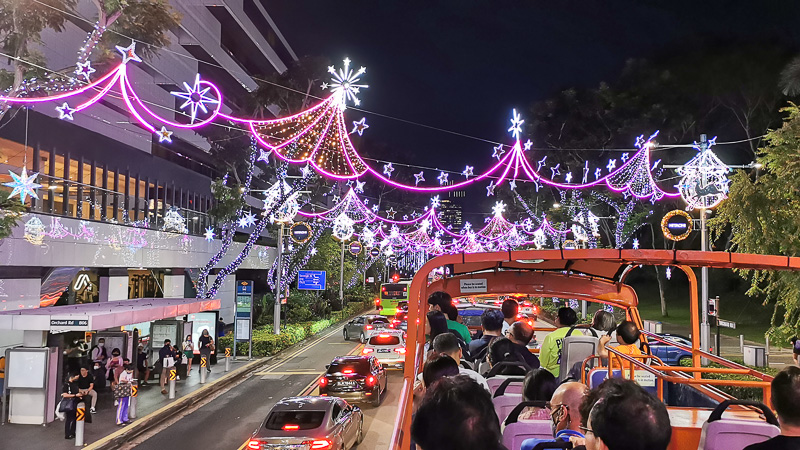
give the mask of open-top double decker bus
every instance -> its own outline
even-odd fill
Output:
[[[684,272],[689,280],[688,298],[691,312],[691,347],[681,347],[692,354],[692,367],[667,366],[654,356],[636,360],[607,347],[612,357],[626,360],[631,370],[614,371],[610,368],[593,369],[606,372],[599,377],[584,377],[582,381],[592,387],[608,376],[620,376],[636,380],[666,404],[672,424],[671,450],[696,450],[701,439],[701,433],[715,405],[734,398],[720,390],[721,385],[760,389],[763,393],[763,402],[769,406],[771,376],[700,350],[700,310],[697,279],[693,269],[699,267],[774,270],[800,270],[800,258],[793,257],[715,252],[667,250],[577,249],[573,250],[533,250],[445,255],[431,259],[416,274],[410,286],[407,349],[402,393],[391,444],[391,449],[409,449],[414,379],[422,369],[426,305],[425,301],[432,291],[445,291],[455,298],[464,295],[463,287],[473,296],[479,290],[486,295],[528,294],[532,296],[584,300],[606,304],[624,310],[627,319],[633,321],[642,331],[642,342],[664,341],[658,336],[645,331],[637,308],[639,300],[634,289],[624,282],[631,269],[641,265],[671,266]],[[741,405],[729,408],[729,414],[739,419],[763,425],[759,410],[751,406]],[[432,269],[448,266],[450,276],[429,284],[427,275]],[[746,380],[712,379],[709,374],[741,374]],[[717,363],[721,368],[701,366],[701,357]],[[595,357],[588,356],[584,365]]]

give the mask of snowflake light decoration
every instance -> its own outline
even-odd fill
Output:
[[[251,226],[255,224],[256,220],[255,216],[250,212],[248,212],[248,213],[239,219],[238,222],[239,227],[244,228],[250,227]]]
[[[347,240],[353,235],[354,231],[354,221],[347,216],[346,214],[342,213],[333,221],[333,227],[332,232],[333,236],[340,240]]]
[[[205,115],[209,111],[206,105],[220,105],[220,100],[208,94],[212,89],[211,85],[202,81],[197,73],[193,86],[189,86],[185,81],[183,84],[186,91],[172,91],[171,94],[186,101],[179,107],[182,111],[188,107],[190,110],[190,123],[194,124],[197,119],[198,111],[202,111]]]
[[[205,229],[205,231],[204,236],[206,241],[213,241],[213,240],[215,236],[214,228],[213,227],[209,227]]]
[[[330,84],[325,83],[321,86],[324,90],[330,86],[331,91],[339,97],[341,107],[344,108],[347,101],[352,101],[356,106],[360,106],[360,100],[356,97],[361,88],[368,88],[368,85],[360,84],[360,79],[367,69],[363,66],[356,71],[350,68],[350,61],[348,57],[343,60],[344,65],[342,69],[336,70],[334,66],[329,66],[328,71],[332,76],[332,80]]]
[[[727,196],[730,181],[726,175],[729,169],[716,155],[711,149],[715,142],[716,137],[709,141],[701,143],[695,143],[694,148],[700,152],[683,167],[678,169],[678,173],[683,176],[677,186],[682,197],[687,203],[687,210],[713,208],[723,201]]]
[[[493,207],[492,210],[495,217],[500,217],[505,212],[506,206],[504,202],[502,201],[497,201]]]
[[[524,122],[524,120],[521,120],[521,115],[515,111],[517,110],[513,108],[512,113],[511,127],[506,131],[510,132],[515,139],[519,139],[519,136],[521,132],[521,126]]]
[[[8,198],[19,195],[22,203],[25,203],[26,198],[28,195],[37,200],[38,196],[34,190],[43,186],[35,182],[38,175],[38,173],[34,173],[28,177],[26,168],[23,167],[20,176],[9,170],[9,173],[13,181],[2,184],[13,189]]]

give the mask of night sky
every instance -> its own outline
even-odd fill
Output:
[[[775,37],[800,48],[800,4],[789,1],[559,1],[390,1],[386,0],[328,1],[261,0],[297,55],[323,55],[338,66],[345,55],[357,66],[367,66],[364,82],[371,86],[360,94],[363,109],[479,138],[472,139],[351,110],[347,113],[352,121],[366,115],[370,137],[389,143],[416,164],[460,171],[467,164],[474,165],[476,172],[491,164],[491,144],[479,140],[512,143],[507,131],[511,107],[523,111],[533,102],[546,99],[566,86],[595,86],[601,81],[614,81],[628,58],[654,58],[661,52],[702,39],[762,40]]]

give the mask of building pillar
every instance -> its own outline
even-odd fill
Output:
[[[99,271],[99,302],[127,300],[129,291],[129,277],[126,269],[112,268]]]

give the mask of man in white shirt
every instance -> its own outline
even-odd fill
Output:
[[[506,299],[501,306],[501,310],[504,316],[504,321],[503,326],[501,331],[501,335],[504,336],[512,324],[517,321],[517,318],[519,310],[519,305],[517,301],[512,299]]]
[[[485,378],[473,370],[465,368],[461,365],[462,351],[457,339],[452,333],[443,333],[435,337],[433,344],[433,349],[438,354],[445,354],[453,358],[459,365],[459,370],[460,374],[468,376],[484,387],[487,391],[491,393],[489,386]]]

